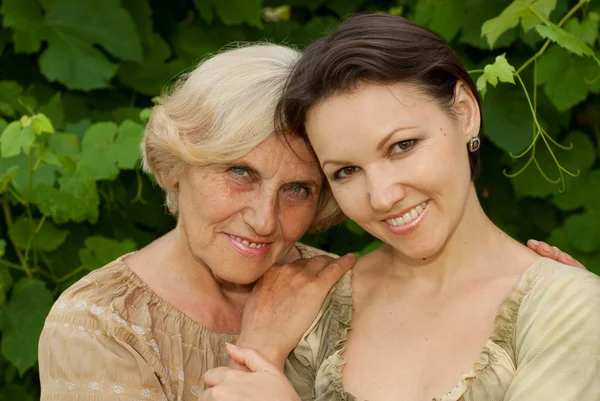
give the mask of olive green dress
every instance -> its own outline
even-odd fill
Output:
[[[39,341],[39,366],[43,401],[75,401],[158,400],[179,401],[196,400],[204,388],[203,375],[208,369],[226,365],[228,361],[225,342],[236,342],[236,335],[214,332],[193,320],[160,298],[124,263],[122,257],[108,265],[92,272],[65,291],[53,306],[47,318]],[[326,253],[301,244],[296,246],[304,258]]]
[[[472,369],[457,380],[457,385],[432,401],[600,401],[600,278],[592,273],[542,258],[529,267],[499,307],[495,329],[482,345],[479,361],[474,361]],[[352,310],[351,271],[331,291],[319,316],[286,362],[286,373],[303,400],[334,401],[349,401],[357,399],[344,390],[342,377],[344,345],[352,322]]]

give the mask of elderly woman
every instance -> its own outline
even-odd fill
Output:
[[[364,400],[519,401],[559,399],[563,401],[600,400],[600,277],[539,256],[508,236],[492,223],[481,208],[473,182],[478,173],[481,108],[474,83],[453,50],[437,35],[400,17],[385,15],[361,15],[346,20],[336,31],[310,45],[295,68],[279,107],[288,130],[311,144],[340,207],[353,220],[385,243],[383,247],[359,259],[351,272],[335,285],[318,319],[304,335],[286,364],[288,377],[303,400],[336,401]],[[230,348],[231,355],[257,373],[234,372],[223,368],[207,372],[207,381],[214,387],[205,394],[204,400],[299,399],[294,393],[274,392],[266,383],[284,380],[259,354]],[[239,388],[252,397],[240,395]]]
[[[226,342],[235,342],[242,326],[242,312],[255,283],[275,263],[283,264],[324,253],[296,242],[309,228],[321,229],[339,220],[341,215],[330,194],[316,161],[302,139],[289,137],[285,140],[273,134],[273,113],[291,66],[299,53],[286,47],[264,44],[226,51],[204,62],[190,74],[153,111],[143,139],[144,169],[155,176],[165,193],[169,210],[178,217],[176,228],[141,250],[124,256],[86,276],[63,293],[50,312],[40,339],[39,360],[43,400],[122,400],[127,399],[194,400],[204,387],[203,376],[206,369],[227,364]],[[296,305],[304,306],[295,316],[306,314],[302,327],[288,326],[301,334],[312,321],[331,287],[354,262],[351,256],[329,265],[330,258],[322,257],[272,269],[265,282],[286,283],[289,293],[296,293]],[[299,339],[299,335],[292,340],[291,349]]]

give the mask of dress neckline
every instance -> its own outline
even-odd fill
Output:
[[[541,263],[548,258],[542,257],[537,259],[525,269],[499,305],[499,311],[495,317],[495,326],[492,334],[483,341],[479,358],[468,373],[463,374],[456,386],[439,398],[435,398],[431,401],[458,401],[467,390],[472,380],[476,378],[478,374],[487,368],[493,359],[499,345],[504,343],[512,331],[516,322],[516,316],[523,298],[535,284]],[[343,332],[336,351],[339,362],[334,364],[334,375],[335,381],[334,385],[340,392],[343,400],[356,401],[356,397],[345,390],[343,382],[343,368],[346,364],[346,360],[343,354],[352,322],[352,313],[350,317],[346,328]],[[352,300],[353,294],[352,285],[350,281],[349,290],[349,296]]]

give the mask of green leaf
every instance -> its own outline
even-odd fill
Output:
[[[262,27],[261,16],[263,0],[245,0],[241,2],[237,0],[211,0],[218,16],[225,25],[238,25],[243,23],[260,28]]]
[[[505,57],[505,53],[504,55],[497,56],[494,63],[485,66],[483,74],[477,79],[477,89],[484,95],[487,90],[487,84],[488,82],[495,87],[499,81],[515,84],[513,74],[515,72],[515,68],[509,64]]]
[[[118,128],[116,124],[112,122],[103,122],[92,125],[85,133],[82,143],[82,151],[77,166],[77,172],[86,172],[93,180],[113,179],[118,175],[119,171],[117,164],[116,148],[114,142],[115,135],[117,134]]]
[[[212,2],[207,0],[194,0],[194,4],[200,15],[208,24],[211,24],[214,18],[214,14]]]
[[[565,221],[565,231],[568,239],[575,248],[583,252],[591,252],[600,250],[600,212],[592,211],[585,213],[572,215]]]
[[[13,29],[13,37],[16,53],[33,53],[38,52],[41,46],[41,40],[40,33],[43,23],[42,11],[35,0],[4,0],[0,9],[0,13],[4,15],[3,22],[4,26],[8,27]]]
[[[115,143],[116,147],[116,155],[118,167],[121,169],[134,169],[141,155],[140,150],[140,146],[144,133],[144,127],[140,124],[127,120],[120,125]]]
[[[8,190],[8,186],[14,181],[17,176],[17,173],[20,167],[16,165],[12,165],[1,171],[0,174],[0,195]]]
[[[112,63],[99,51],[92,47],[89,43],[74,36],[68,37],[52,32],[49,37],[49,47],[39,58],[41,72],[48,80],[62,82],[68,89],[75,89],[88,90],[107,87],[109,81],[117,70],[117,66]]]
[[[87,220],[93,223],[97,221],[99,213],[98,209],[100,201],[96,187],[95,182],[89,178],[78,174],[72,174],[61,177],[58,181],[60,185],[59,190],[48,185],[40,185],[34,188],[29,199],[37,205],[41,212],[50,216],[58,224],[63,224],[71,220],[75,222],[81,222]]]
[[[68,231],[58,229],[51,221],[45,221],[37,235],[34,230],[38,227],[40,220],[36,219],[30,220],[22,216],[14,222],[9,228],[9,235],[14,245],[23,250],[27,249],[28,245],[32,248],[38,249],[42,251],[53,251],[62,245],[69,233]],[[30,238],[32,241],[30,244]]]
[[[556,43],[560,46],[579,56],[586,55],[595,58],[595,55],[592,49],[581,40],[574,35],[564,30],[553,24],[551,25],[542,25],[536,26],[536,30],[542,37],[550,40]],[[597,64],[600,64],[599,60]]]
[[[121,3],[124,9],[128,11],[132,18],[142,44],[150,44],[152,39],[153,32],[152,15],[152,11],[149,2],[146,0],[121,0]]]
[[[64,122],[65,118],[64,111],[62,103],[62,96],[60,92],[57,92],[45,105],[40,108],[39,112],[45,115],[52,122],[52,126],[56,129],[60,129],[64,126]]]
[[[167,61],[171,56],[171,51],[167,43],[157,34],[152,36],[151,43],[148,48],[149,55],[145,60],[143,64],[129,63],[123,63],[120,68],[118,76],[121,81],[138,92],[151,96],[155,96],[161,93],[164,85],[175,78],[179,73],[185,69],[186,65],[183,61],[177,60]]]
[[[23,279],[14,286],[12,296],[2,313],[3,328],[1,345],[2,355],[17,368],[22,375],[37,363],[37,344],[46,317],[52,305],[53,299],[52,295],[43,282],[36,279]]]
[[[565,25],[565,30],[576,37],[589,46],[593,47],[596,40],[597,40],[599,33],[599,21],[593,18],[587,18],[582,24],[575,18],[571,18]]]
[[[40,56],[40,67],[43,74],[51,81],[59,81],[69,88],[87,90],[106,87],[110,79],[118,68],[93,46],[98,45],[115,57],[125,60],[142,62],[142,50],[141,43],[130,15],[121,7],[118,0],[90,0],[83,2],[76,0],[54,0],[46,16],[44,39],[48,41],[48,49]]]
[[[583,207],[594,209],[600,211],[600,170],[596,169],[588,172],[584,172],[580,177],[568,179],[567,187],[564,193],[556,194],[553,198],[554,204],[564,211],[571,211]]]
[[[4,256],[6,247],[6,243],[5,240],[0,239],[0,258],[2,258]]]
[[[23,90],[21,86],[14,81],[0,81],[0,112],[6,116],[16,119],[19,114],[24,114],[29,111],[21,105],[20,101],[25,103],[33,109],[37,106],[35,100],[23,94]]]
[[[47,133],[54,133],[54,128],[51,122],[45,115],[40,113],[32,117],[32,126],[35,132],[39,134],[44,132]]]
[[[426,26],[440,35],[447,41],[451,41],[459,32],[463,24],[463,19],[464,15],[463,8],[460,3],[452,0],[419,0],[416,6],[415,15],[414,19],[416,23]]]
[[[342,18],[350,14],[356,13],[360,6],[365,3],[366,0],[330,0],[324,5],[329,9],[333,11]]]
[[[597,64],[592,59],[579,57],[558,46],[554,45],[549,48],[544,55],[540,58],[538,66],[538,82],[543,85],[546,94],[554,106],[560,111],[567,110],[586,99],[590,90],[590,86],[585,80],[592,79],[599,73]]]
[[[351,219],[347,219],[345,223],[346,228],[350,231],[353,235],[362,236],[366,234],[366,232],[362,227],[352,220]]]
[[[98,44],[113,56],[124,60],[142,62],[142,46],[135,26],[130,14],[121,7],[120,0],[87,0],[83,2],[76,0],[55,0],[46,16],[46,26],[51,30],[68,37],[77,37],[90,44]]]
[[[484,125],[484,134],[497,146],[507,152],[511,152],[517,154],[524,150],[531,143],[532,137],[532,125],[533,121],[529,107],[522,91],[514,86],[500,85],[487,93],[482,107],[485,124]]]
[[[55,152],[54,153],[60,157],[68,157],[72,159],[76,159],[80,152],[79,140],[75,134],[69,134],[57,133],[48,137],[48,147]]]
[[[87,237],[85,241],[85,248],[79,250],[80,259],[83,266],[90,271],[101,267],[115,260],[125,254],[132,252],[136,249],[136,245],[133,241],[126,239],[122,241],[118,241],[100,236]]]
[[[481,31],[482,35],[487,37],[491,49],[501,34],[516,26],[520,23],[524,30],[527,31],[543,22],[536,14],[537,13],[545,19],[548,19],[552,11],[556,6],[556,0],[514,0],[509,6],[504,9],[500,15],[485,22],[482,26]]]
[[[25,154],[29,154],[31,148],[35,141],[35,130],[31,127],[21,128],[21,123],[18,121],[14,121],[8,125],[0,137],[0,152],[2,157],[6,158],[18,155],[22,150]]]

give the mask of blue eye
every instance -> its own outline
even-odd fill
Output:
[[[310,194],[310,190],[308,187],[301,185],[295,184],[290,186],[290,190],[295,194],[300,195],[306,195]]]
[[[334,179],[346,178],[357,172],[360,169],[357,167],[351,166],[349,167],[345,167],[341,169],[334,173]]]
[[[409,140],[402,141],[397,143],[392,146],[391,151],[392,154],[397,153],[402,153],[406,152],[410,150],[416,145],[417,141],[418,140],[411,139]]]
[[[230,171],[237,175],[244,177],[250,176],[249,175],[248,170],[242,167],[232,167],[228,170]]]

